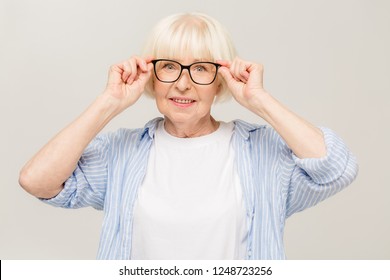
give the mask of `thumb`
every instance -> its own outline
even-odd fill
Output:
[[[147,65],[147,70],[141,73],[140,72],[139,79],[140,83],[144,86],[150,78],[152,74],[153,70],[153,65],[154,64],[150,63],[148,64]]]
[[[223,66],[219,70],[219,72],[224,79],[228,85],[229,87],[233,85],[236,81],[228,68]]]

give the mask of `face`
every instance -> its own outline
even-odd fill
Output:
[[[165,83],[160,81],[154,76],[154,89],[157,106],[159,110],[165,117],[169,121],[175,125],[186,126],[196,125],[200,123],[209,121],[211,117],[210,114],[212,104],[217,93],[220,87],[219,85],[218,78],[210,85],[200,85],[193,82],[190,77],[188,70],[183,69],[181,76],[178,80],[172,83]],[[181,59],[173,59],[184,65],[188,65],[196,61],[192,59],[179,60]]]

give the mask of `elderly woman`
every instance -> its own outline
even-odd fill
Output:
[[[312,206],[343,189],[353,181],[357,173],[356,161],[340,138],[328,129],[316,127],[290,111],[263,88],[263,65],[236,58],[234,49],[227,33],[220,23],[205,14],[175,14],[162,20],[152,32],[143,57],[135,56],[110,68],[107,86],[105,90],[80,117],[65,128],[40,150],[23,168],[20,175],[20,184],[26,191],[52,205],[68,208],[91,206],[105,212],[98,255],[98,259],[284,259],[283,233],[286,217]],[[116,132],[98,135],[102,128],[125,109],[131,110],[131,106],[140,98],[144,90],[155,98],[158,109],[164,117],[151,120],[141,129],[121,129]],[[237,102],[266,121],[270,126],[253,125],[239,120],[232,122],[217,121],[211,115],[211,105],[231,94]]]

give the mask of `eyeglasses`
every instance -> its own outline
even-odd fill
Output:
[[[208,85],[214,82],[217,75],[218,69],[221,65],[216,63],[210,62],[196,62],[189,65],[183,65],[178,62],[173,60],[163,59],[158,59],[156,60],[152,60],[154,67],[154,71],[156,76],[159,81],[166,83],[172,83],[177,81],[180,77],[182,73],[183,69],[187,69],[190,77],[193,82],[200,85]]]

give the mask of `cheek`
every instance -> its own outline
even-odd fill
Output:
[[[153,89],[155,94],[156,99],[160,99],[164,98],[168,93],[170,84],[162,83],[158,81],[154,81],[153,85]]]
[[[167,105],[167,101],[165,97],[166,97],[169,90],[166,84],[161,83],[157,81],[157,83],[155,80],[153,88],[155,96],[156,105],[160,113],[164,114],[166,110]]]
[[[208,89],[208,91],[203,94],[205,95],[203,95],[205,99],[209,103],[213,103],[215,98],[218,94],[220,87],[219,89],[219,85],[214,85],[212,88]]]

